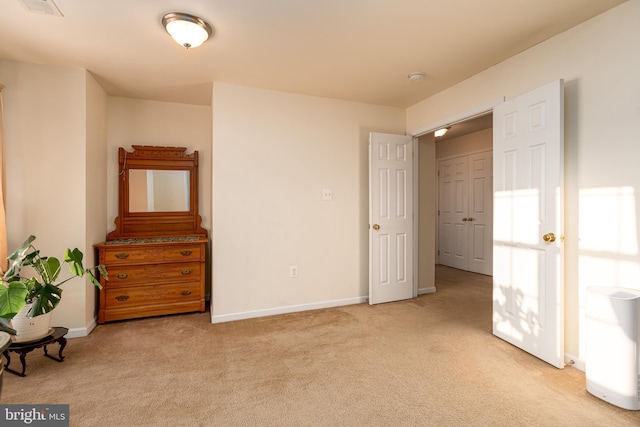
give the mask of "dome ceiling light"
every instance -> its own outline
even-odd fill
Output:
[[[206,41],[212,34],[212,27],[205,21],[197,16],[179,12],[171,12],[163,16],[162,23],[166,30],[176,42],[187,49],[197,47]]]
[[[448,131],[450,128],[451,127],[447,127],[439,129],[434,132],[434,135],[437,139],[437,137],[441,137],[445,135]]]

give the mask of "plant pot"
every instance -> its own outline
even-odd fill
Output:
[[[32,318],[26,316],[32,305],[30,302],[24,306],[13,318],[11,322],[12,328],[16,330],[16,335],[14,339],[16,343],[35,341],[45,337],[51,332],[50,326],[52,311]]]

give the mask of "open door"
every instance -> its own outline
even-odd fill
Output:
[[[374,304],[414,298],[413,242],[414,238],[413,173],[413,138],[409,136],[375,133],[370,133],[369,149],[369,303]]]
[[[494,109],[494,237],[493,334],[559,368],[564,367],[564,357],[563,192],[563,81],[559,80],[498,105]]]

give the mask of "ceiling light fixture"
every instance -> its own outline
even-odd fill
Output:
[[[187,49],[200,46],[203,43],[212,35],[212,27],[205,21],[201,18],[186,13],[176,12],[171,12],[163,16],[162,23],[166,30],[176,42]]]
[[[412,82],[420,81],[424,79],[425,75],[423,72],[413,72],[408,75],[408,79]]]
[[[445,135],[450,128],[451,127],[445,127],[447,128],[442,128],[435,131],[434,134],[435,137],[440,137]]]

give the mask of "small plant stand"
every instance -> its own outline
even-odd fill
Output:
[[[2,353],[6,359],[5,370],[14,374],[22,377],[26,376],[26,355],[30,352],[38,348],[44,348],[44,356],[45,356],[61,363],[64,359],[62,352],[67,343],[65,336],[68,332],[68,328],[62,327],[54,327],[52,332],[44,338],[29,342],[13,343]],[[22,371],[19,372],[9,368],[9,365],[11,361],[9,354],[10,352],[19,353],[22,367]],[[53,343],[58,343],[60,347],[59,346],[58,358],[49,354],[48,355],[47,346]]]

